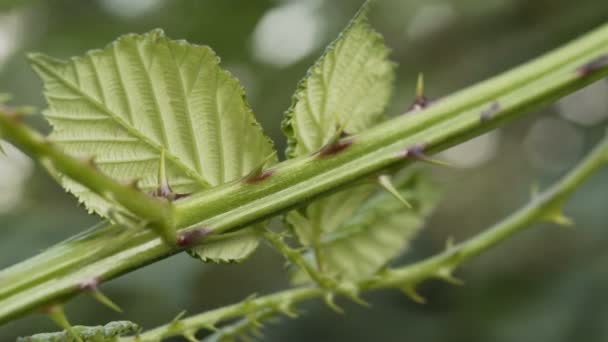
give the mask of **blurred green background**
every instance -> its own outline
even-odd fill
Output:
[[[337,315],[317,301],[300,306],[306,314],[298,320],[282,319],[265,327],[263,341],[437,341],[608,341],[608,170],[604,170],[581,188],[565,210],[578,224],[572,229],[543,226],[524,232],[459,270],[467,286],[455,287],[436,282],[426,283],[420,291],[428,300],[427,305],[416,305],[396,290],[365,295],[373,304],[371,310],[345,303],[346,315]],[[40,83],[25,61],[25,52],[38,51],[64,58],[102,47],[121,34],[163,28],[169,36],[211,46],[222,58],[222,64],[242,80],[257,116],[281,152],[285,145],[279,124],[297,83],[311,64],[355,12],[362,1],[290,0],[195,0],[0,1],[0,91],[13,93],[16,103],[44,107]],[[608,21],[608,2],[601,0],[379,0],[371,19],[393,50],[392,59],[399,64],[395,94],[389,114],[403,113],[412,101],[416,74],[424,71],[427,97],[438,98],[530,59]],[[608,83],[605,79],[541,111],[445,152],[440,157],[459,166],[455,169],[431,171],[446,193],[441,205],[411,249],[396,265],[419,259],[441,250],[448,236],[460,241],[484,229],[526,202],[533,184],[544,188],[575,164],[605,132],[608,115]],[[103,290],[126,310],[118,316],[84,295],[67,305],[72,323],[93,325],[119,319],[132,320],[148,328],[170,321],[182,309],[195,313],[241,300],[252,293],[265,294],[288,286],[281,257],[267,248],[260,248],[253,258],[240,265],[204,265],[182,254],[103,285]],[[8,157],[0,157],[0,268],[24,259],[96,222],[37,165],[7,145]],[[34,315],[0,327],[0,341],[12,341],[16,336],[57,330],[44,315]],[[50,128],[38,117],[30,122],[45,132]]]

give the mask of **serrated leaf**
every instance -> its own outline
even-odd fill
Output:
[[[209,241],[202,245],[194,248],[188,252],[206,262],[226,263],[231,262],[240,262],[246,259],[255,251],[259,244],[259,237],[252,231],[245,233],[240,233],[233,237],[228,236],[226,237],[219,236],[216,240]]]
[[[321,252],[323,256],[324,264],[328,271],[344,280],[355,281],[367,278],[375,273],[388,262],[404,252],[412,238],[419,232],[423,225],[426,217],[435,206],[439,196],[434,186],[420,173],[416,173],[398,186],[401,195],[413,204],[413,209],[409,210],[403,207],[403,203],[387,192],[379,192],[367,200],[356,212],[352,217],[344,221],[342,225],[331,233],[324,236],[321,245]],[[301,283],[307,277],[300,270],[293,278],[295,282]]]
[[[318,150],[330,139],[335,132],[337,125],[344,125],[346,133],[356,133],[368,128],[380,120],[391,95],[394,77],[394,65],[388,58],[389,50],[384,44],[382,36],[371,28],[367,19],[368,1],[337,39],[329,45],[322,57],[310,68],[306,76],[300,83],[282,124],[283,129],[288,138],[287,157],[307,155]]]
[[[368,1],[338,38],[329,46],[321,58],[314,64],[300,83],[282,124],[283,129],[288,138],[288,148],[286,153],[289,158],[310,154],[318,150],[334,136],[338,126],[344,126],[346,133],[357,133],[371,126],[380,120],[391,94],[394,75],[394,64],[388,60],[389,49],[385,46],[381,35],[372,29],[367,20]],[[369,196],[374,190],[373,186],[366,185],[351,188],[313,203],[301,211],[289,213],[286,219],[296,232],[303,245],[311,245],[315,235],[330,232],[343,223]]]
[[[301,243],[306,246],[310,246],[313,242],[313,236],[314,232],[319,231],[325,233],[331,232],[338,228],[344,221],[351,217],[364,201],[374,192],[375,188],[373,185],[363,185],[361,186],[356,186],[316,201],[307,206],[304,210],[298,211],[295,210],[288,213],[286,217],[287,222],[293,227]]]
[[[237,79],[219,66],[219,59],[209,47],[168,39],[160,29],[142,35],[132,34],[123,36],[102,50],[91,51],[82,57],[61,61],[39,54],[30,55],[31,63],[44,82],[44,92],[50,107],[43,113],[54,128],[50,138],[71,155],[85,158],[93,156],[99,169],[116,180],[127,182],[140,178],[139,186],[145,191],[154,191],[159,184],[158,177],[161,151],[165,151],[166,176],[169,184],[176,193],[189,193],[237,179],[247,174],[273,153],[273,144],[263,133],[244,97],[244,92]],[[104,216],[113,204],[65,177],[61,183],[92,211]]]
[[[115,337],[125,336],[135,334],[140,330],[139,325],[129,321],[115,321],[109,323],[104,326],[95,326],[91,327],[85,326],[74,326],[73,330],[83,341],[92,342],[108,342],[115,341]],[[16,342],[75,342],[74,337],[68,332],[64,330],[64,331],[52,333],[42,333],[27,337],[19,337]]]

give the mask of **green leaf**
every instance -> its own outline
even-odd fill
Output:
[[[343,127],[348,134],[360,132],[380,121],[391,94],[394,76],[394,64],[388,60],[389,49],[385,46],[381,35],[372,29],[367,20],[367,13],[371,3],[367,2],[337,39],[331,43],[321,58],[314,64],[300,83],[282,124],[283,129],[288,138],[287,156],[291,158],[310,154],[318,150],[334,137],[337,127]],[[305,209],[289,213],[285,219],[294,229],[303,245],[315,244],[321,234],[333,231],[363,203],[374,190],[374,186],[367,185],[351,188],[313,203]]]
[[[323,55],[309,70],[306,76],[300,83],[282,124],[282,128],[288,138],[287,156],[291,158],[309,154],[318,150],[334,135],[337,126],[344,125],[346,133],[356,133],[368,128],[380,120],[391,95],[394,77],[394,64],[388,60],[389,49],[385,45],[382,36],[371,28],[367,19],[369,1],[363,7],[347,27],[335,41],[330,44]]]
[[[398,185],[399,193],[413,204],[413,209],[409,210],[404,207],[403,203],[387,192],[382,191],[377,193],[366,201],[356,212],[353,216],[344,221],[342,225],[331,233],[324,236],[320,245],[325,267],[333,274],[344,280],[355,281],[367,278],[375,273],[389,262],[404,252],[412,238],[419,232],[423,225],[427,216],[436,205],[439,197],[435,188],[419,170],[412,175],[408,177]],[[302,282],[307,276],[300,270],[292,279],[296,282]]]
[[[265,160],[274,151],[272,143],[263,133],[244,97],[244,92],[237,79],[219,66],[219,59],[209,47],[168,39],[160,29],[142,35],[132,34],[123,36],[102,50],[91,51],[82,57],[61,61],[39,54],[30,55],[31,64],[43,81],[49,108],[43,113],[54,128],[49,138],[71,155],[84,158],[95,157],[95,163],[103,172],[117,180],[127,182],[137,179],[143,191],[154,191],[159,185],[160,156],[164,150],[167,182],[175,193],[186,194],[234,180],[247,174]],[[64,178],[61,183],[92,211],[104,216],[114,204],[94,194],[79,184]]]
[[[91,327],[85,326],[74,326],[73,328],[74,332],[80,336],[83,341],[92,342],[106,342],[115,341],[115,337],[125,336],[135,334],[140,330],[139,325],[129,321],[115,321],[109,323],[104,326],[95,326]],[[74,342],[75,340],[71,334],[64,330],[64,331],[52,333],[42,333],[27,337],[21,337],[17,339],[17,342]]]
[[[189,253],[193,254],[205,262],[227,263],[230,262],[241,262],[250,256],[256,249],[259,244],[259,236],[253,231],[242,231],[232,236],[228,234],[225,236],[220,235],[217,239],[208,242],[189,251]]]
[[[302,244],[306,246],[313,245],[314,238],[313,233],[318,232],[329,233],[340,227],[344,221],[348,219],[375,190],[375,186],[371,185],[362,185],[345,190],[314,202],[309,205],[303,210],[295,210],[288,213],[286,217],[287,221],[294,229]]]

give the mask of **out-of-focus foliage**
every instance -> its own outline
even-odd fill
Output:
[[[129,321],[115,321],[102,326],[89,327],[81,326],[76,326],[72,327],[73,331],[82,339],[89,342],[110,342],[115,341],[115,337],[130,335],[137,333],[140,329],[138,325]],[[16,342],[75,342],[75,339],[71,333],[65,330],[57,333],[43,333],[25,337],[18,338]]]
[[[458,275],[467,281],[461,289],[431,282],[420,290],[429,302],[424,306],[414,304],[398,293],[388,292],[369,296],[373,309],[344,305],[348,315],[340,318],[321,305],[309,304],[299,321],[286,320],[265,330],[265,340],[426,341],[606,341],[608,312],[604,289],[608,286],[605,213],[608,174],[604,171],[580,190],[566,210],[576,221],[576,229],[564,230],[545,227],[525,233],[470,264]],[[25,61],[25,51],[38,51],[61,58],[78,55],[128,32],[143,33],[159,26],[171,37],[211,46],[222,58],[222,64],[241,79],[256,115],[281,152],[285,147],[279,124],[297,84],[307,69],[362,3],[358,1],[260,0],[209,1],[161,0],[37,1],[3,1],[0,7],[0,91],[15,94],[14,102],[43,106],[42,87]],[[404,112],[412,102],[417,72],[425,72],[426,96],[437,98],[538,55],[606,21],[608,9],[602,0],[470,0],[462,1],[380,0],[370,17],[393,51],[389,58],[398,63],[395,95],[387,113],[394,115]],[[531,184],[548,184],[567,169],[605,132],[607,111],[605,80],[559,102],[556,106],[449,151],[442,156],[463,169],[437,170],[432,173],[446,191],[442,204],[404,261],[429,255],[442,249],[449,235],[459,241],[487,227],[527,200]],[[104,291],[127,310],[122,317],[102,308],[84,296],[67,307],[73,324],[92,325],[125,318],[149,327],[167,322],[184,308],[192,313],[241,300],[252,292],[264,293],[287,286],[281,259],[264,249],[243,265],[203,266],[185,255],[175,257],[104,285]],[[32,172],[32,163],[8,147],[9,160],[0,157],[0,266],[4,267],[30,256],[95,222],[38,167]],[[57,329],[44,316],[35,316],[0,327],[0,340],[14,340],[16,336]],[[27,119],[48,132],[46,124],[36,117]]]

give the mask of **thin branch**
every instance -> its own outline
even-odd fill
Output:
[[[392,288],[399,288],[411,293],[420,282],[435,278],[451,282],[455,281],[452,275],[453,271],[465,262],[539,221],[556,222],[555,218],[562,216],[561,208],[576,188],[596,172],[608,163],[608,138],[606,138],[577,166],[557,183],[540,195],[533,198],[530,203],[484,232],[431,258],[406,266],[383,272],[372,279],[360,282],[357,287],[362,291]],[[179,329],[172,323],[145,332],[136,337],[124,337],[118,340],[122,342],[134,341],[158,341],[165,338],[199,330],[234,318],[245,317],[259,313],[287,313],[298,303],[308,300],[321,297],[325,294],[325,290],[317,287],[300,287],[249,300],[179,320]]]
[[[148,221],[167,242],[175,242],[175,235],[172,224],[172,208],[170,203],[147,195],[133,186],[122,184],[103,174],[96,166],[93,158],[84,160],[72,157],[66,154],[49,140],[31,129],[22,122],[22,114],[15,110],[0,106],[0,135],[10,142],[18,146],[31,156],[40,161],[48,161],[55,170],[88,188],[103,198],[115,201],[130,211],[144,221]]]

